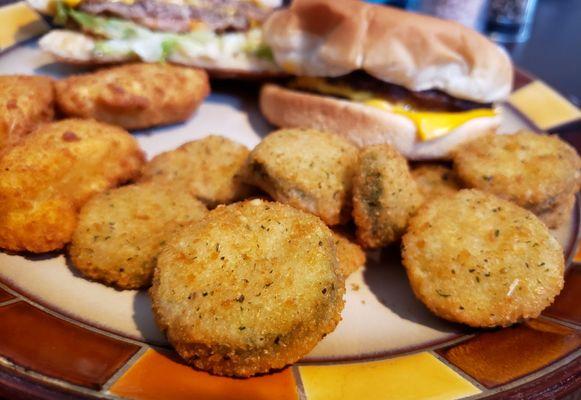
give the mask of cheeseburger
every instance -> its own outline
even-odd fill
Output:
[[[280,72],[263,40],[262,25],[274,8],[280,5],[280,0],[61,0],[29,0],[30,4],[39,11],[53,16],[54,24],[63,27],[50,32],[39,41],[40,47],[65,62],[83,64],[103,64],[139,60],[147,62],[167,61],[180,64],[204,68],[217,75],[255,75],[262,76]]]
[[[263,25],[264,39],[277,64],[286,72],[296,77],[285,84],[267,84],[261,89],[260,103],[261,111],[270,122],[277,126],[313,128],[337,133],[362,146],[389,142],[410,160],[447,158],[459,144],[495,130],[500,121],[493,104],[506,98],[512,89],[513,69],[510,59],[504,51],[479,33],[457,23],[354,0],[295,0],[289,8],[274,12]]]

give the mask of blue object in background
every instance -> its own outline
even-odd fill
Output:
[[[490,0],[486,29],[492,39],[498,42],[505,43],[519,43],[527,41],[530,36],[532,25],[537,4],[537,0]]]
[[[416,0],[365,0],[370,3],[371,3],[387,5],[405,9],[408,8],[412,8],[416,2]]]

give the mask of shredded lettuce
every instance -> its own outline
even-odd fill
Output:
[[[64,24],[69,20],[75,21],[83,31],[99,38],[96,42],[94,51],[99,54],[110,56],[136,55],[146,62],[165,61],[178,54],[187,57],[207,57],[216,59],[223,55],[234,57],[241,54],[274,63],[272,52],[262,40],[262,35],[260,29],[254,29],[247,32],[228,33],[219,35],[212,31],[206,30],[201,30],[185,33],[160,32],[150,30],[131,21],[110,17],[102,17],[75,10],[59,1],[56,6],[55,23]]]
[[[56,1],[55,11],[55,15],[53,20],[55,24],[64,26],[68,20],[68,15],[70,11],[70,7],[64,3],[60,1]]]

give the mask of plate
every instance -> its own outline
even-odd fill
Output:
[[[552,396],[572,390],[581,369],[581,314],[578,308],[581,290],[581,270],[573,261],[578,242],[580,213],[578,200],[569,224],[553,232],[563,246],[570,266],[564,291],[555,302],[539,319],[500,330],[474,330],[446,322],[434,316],[414,297],[400,262],[399,248],[395,247],[369,253],[367,265],[348,278],[346,304],[340,325],[299,363],[283,370],[249,379],[233,379],[213,376],[184,365],[170,348],[153,321],[149,299],[144,291],[120,291],[82,279],[61,252],[28,256],[0,253],[0,394],[45,398],[68,397],[93,398],[171,399],[178,398],[286,399],[415,398],[445,399],[522,396],[527,393]],[[149,157],[211,133],[225,136],[252,148],[272,129],[261,117],[256,106],[257,86],[233,82],[221,82],[192,118],[184,124],[133,133]],[[39,50],[33,39],[0,55],[0,74],[17,73],[65,76],[79,70],[57,64]],[[557,93],[520,73],[514,103],[502,107],[502,130],[509,131],[533,126],[537,114],[527,114],[527,98],[536,100],[542,88],[546,100]],[[549,103],[558,108],[563,100],[556,96]]]

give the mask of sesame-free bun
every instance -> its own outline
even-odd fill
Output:
[[[491,133],[498,127],[500,120],[499,116],[474,118],[454,129],[448,134],[434,140],[420,141],[415,123],[407,117],[360,103],[322,95],[293,90],[274,84],[265,84],[260,92],[260,110],[269,122],[280,127],[313,129],[334,133],[347,139],[359,147],[364,147],[376,144],[390,144],[409,160],[417,160],[450,159],[452,152],[460,145],[466,142]]]
[[[458,23],[403,11],[389,7],[374,5],[354,0],[295,0],[290,8],[274,12],[264,24],[264,36],[267,43],[272,49],[275,60],[283,69],[296,75],[334,77],[347,74],[356,70],[363,70],[374,77],[384,81],[402,86],[413,91],[437,89],[459,98],[484,103],[494,102],[506,98],[512,89],[513,69],[510,59],[502,49],[477,32]]]

